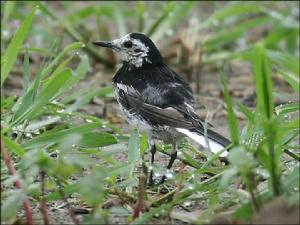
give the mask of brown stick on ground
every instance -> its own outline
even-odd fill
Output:
[[[139,177],[139,181],[138,196],[136,203],[134,207],[133,218],[137,218],[141,212],[143,212],[145,209],[145,193],[146,177],[147,176],[143,175]]]
[[[52,224],[51,223],[48,215],[46,202],[45,199],[45,172],[41,171],[41,188],[40,205],[40,209],[44,223],[46,225]]]
[[[7,167],[10,174],[10,175],[15,176],[16,176],[16,171],[11,159],[11,158],[6,148],[2,142],[1,140],[1,153],[4,161]],[[23,205],[26,217],[27,223],[29,225],[33,225],[33,215],[32,211],[30,207],[30,203],[27,197],[26,199],[25,197]],[[16,189],[17,188],[23,190],[21,181],[18,177],[15,182]]]

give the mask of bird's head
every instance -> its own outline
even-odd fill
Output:
[[[156,47],[152,40],[145,35],[141,33],[130,33],[119,39],[116,39],[112,41],[97,41],[92,43],[94,44],[103,47],[111,48],[113,50],[119,55],[122,61],[131,67],[136,68],[147,65],[154,65],[162,62],[162,57],[159,51]]]

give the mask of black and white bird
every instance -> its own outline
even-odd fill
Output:
[[[210,127],[206,129],[207,139],[204,137],[205,131],[204,121],[196,114],[194,107],[195,101],[190,87],[180,76],[165,64],[159,51],[151,39],[141,33],[130,33],[119,39],[111,41],[97,41],[93,43],[99,46],[110,48],[116,52],[121,58],[123,65],[117,72],[113,79],[113,85],[115,88],[117,99],[129,123],[143,130],[147,131],[149,136],[150,150],[152,155],[151,160],[153,164],[156,150],[154,139],[158,139],[162,140],[166,143],[172,144],[173,148],[170,161],[166,169],[170,169],[177,156],[177,146],[181,139],[186,135],[203,146],[210,148],[212,152],[217,153],[225,147],[230,144],[230,141],[216,132]],[[153,185],[152,170],[149,179],[149,184]],[[227,152],[223,152],[220,156],[226,156]],[[165,180],[164,176],[161,181]]]

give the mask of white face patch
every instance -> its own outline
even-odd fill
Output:
[[[112,44],[117,47],[112,49],[116,52],[117,52],[120,57],[122,61],[129,63],[132,66],[137,67],[141,67],[143,63],[144,60],[150,63],[152,62],[148,59],[148,55],[149,49],[145,44],[140,41],[136,39],[131,38],[129,34],[127,34],[127,35],[119,39],[112,41]],[[124,43],[128,41],[132,42],[132,47],[128,48],[124,47]]]

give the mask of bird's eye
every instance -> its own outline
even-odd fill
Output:
[[[125,43],[124,41],[124,46],[127,48],[131,48],[132,46],[132,42],[130,41],[126,41]]]

